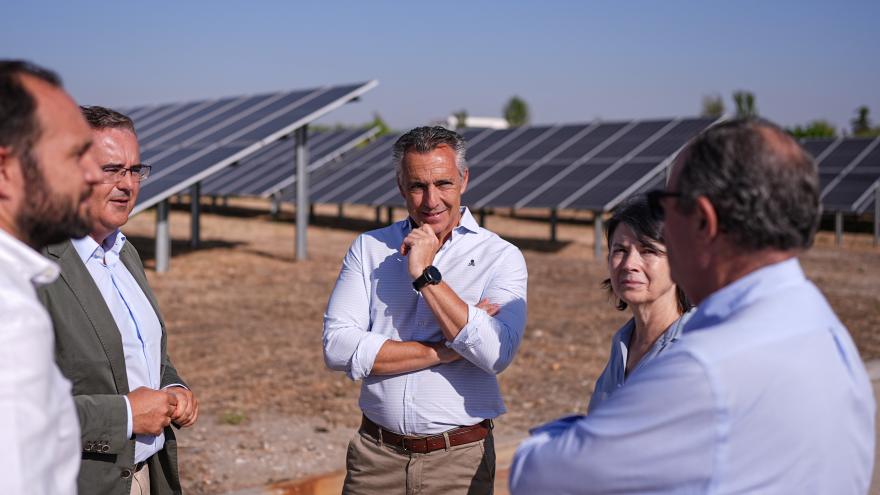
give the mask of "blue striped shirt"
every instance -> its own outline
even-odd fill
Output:
[[[429,306],[413,288],[406,260],[397,250],[411,228],[408,220],[362,234],[354,241],[345,257],[325,314],[323,340],[325,363],[332,369],[346,372],[352,380],[363,380],[359,405],[368,418],[390,430],[407,435],[436,434],[456,426],[473,424],[506,412],[496,377],[512,360],[521,341],[526,321],[526,297],[527,273],[524,258],[516,247],[477,224],[467,208],[462,208],[462,220],[436,254],[433,263],[440,270],[444,281],[468,306],[468,321],[454,341],[446,344],[463,356],[461,360],[399,375],[373,376],[371,370],[380,349],[386,340],[405,341],[442,341],[443,334]],[[494,318],[474,306],[484,297],[501,306],[499,313]]]
[[[707,297],[684,327],[681,339],[649,364],[633,372],[625,384],[586,417],[573,417],[539,427],[517,450],[510,472],[510,494],[704,493],[711,494],[865,494],[869,487],[873,465],[875,402],[870,381],[854,343],[819,290],[806,279],[796,258],[760,268]]]

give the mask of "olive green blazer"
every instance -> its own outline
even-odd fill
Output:
[[[60,277],[53,283],[39,289],[39,296],[52,318],[55,334],[56,360],[61,371],[72,383],[74,399],[81,427],[82,461],[78,479],[78,493],[94,495],[129,495],[134,464],[135,440],[127,437],[127,410],[123,396],[129,392],[129,388],[120,332],[96,284],[70,241],[47,247],[44,254],[61,267]],[[165,428],[165,447],[150,459],[149,464],[152,495],[181,494],[177,463],[176,437],[171,428]],[[131,243],[126,242],[120,254],[120,259],[137,282],[155,310],[162,328],[161,348],[162,362],[160,373],[162,386],[183,382],[167,355],[165,324],[161,316],[155,296],[148,285],[140,257]]]

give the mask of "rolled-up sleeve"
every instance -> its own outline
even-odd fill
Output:
[[[359,380],[369,375],[378,353],[380,349],[388,337],[370,332],[370,314],[368,281],[362,269],[362,258],[363,236],[359,236],[353,243],[343,261],[342,267],[329,301],[324,317],[323,340],[323,349],[325,362],[328,368],[339,371],[345,371],[351,380]]]
[[[502,261],[493,267],[495,271],[481,297],[501,306],[498,314],[492,318],[484,311],[472,305],[468,306],[468,321],[449,346],[469,361],[487,372],[495,374],[500,373],[511,363],[523,336],[527,317],[527,270],[525,261],[520,251],[511,245],[507,250]]]

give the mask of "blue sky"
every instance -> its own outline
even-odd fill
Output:
[[[326,1],[322,2],[242,1],[61,2],[5,0],[3,6],[4,28],[0,34],[0,57],[27,58],[60,72],[74,98],[82,103],[115,106],[177,101],[379,79],[380,85],[361,100],[326,116],[321,123],[362,123],[378,111],[394,128],[408,128],[465,108],[470,115],[499,116],[506,100],[516,93],[530,104],[534,123],[581,122],[598,118],[611,119],[686,116],[699,113],[702,95],[719,93],[732,111],[731,91],[745,89],[755,92],[759,113],[784,125],[801,124],[820,117],[847,128],[859,104],[871,107],[875,124],[880,123],[880,3],[876,1],[616,1],[486,1],[454,2]]]

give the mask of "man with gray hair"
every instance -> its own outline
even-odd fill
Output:
[[[746,119],[726,122],[707,129],[685,148],[673,165],[666,190],[647,194],[656,212],[665,215],[665,234],[672,277],[698,306],[684,329],[679,345],[629,377],[626,385],[586,417],[570,417],[538,428],[518,449],[510,475],[511,493],[809,493],[866,494],[873,468],[875,403],[869,378],[850,336],[817,287],[807,279],[796,258],[811,246],[820,216],[819,183],[815,163],[788,134],[767,121]]]
[[[0,494],[75,495],[79,445],[79,428],[69,381],[61,373],[53,358],[53,334],[50,318],[38,302],[35,288],[55,280],[59,267],[36,252],[47,244],[87,233],[89,222],[87,200],[92,187],[99,179],[99,170],[89,152],[92,136],[74,101],[64,90],[57,75],[33,64],[18,60],[0,60],[0,318],[0,443]]]
[[[140,257],[120,229],[127,221],[136,202],[141,181],[148,177],[151,166],[141,163],[134,123],[128,117],[107,107],[83,107],[82,112],[92,129],[94,144],[91,152],[101,169],[101,181],[94,187],[88,203],[91,220],[87,236],[48,246],[46,256],[62,268],[59,280],[40,289],[40,296],[54,323],[57,361],[63,373],[73,381],[73,393],[81,426],[82,462],[78,478],[79,493],[95,495],[169,495],[180,492],[175,435],[169,425],[191,426],[198,417],[198,402],[179,376],[168,355],[165,327],[156,299],[148,284]]]
[[[463,138],[442,127],[418,127],[401,136],[392,148],[398,186],[409,213],[408,219],[358,236],[349,249],[325,313],[323,341],[325,362],[330,369],[344,371],[352,380],[363,380],[359,405],[363,412],[362,425],[348,449],[344,494],[406,493],[413,494],[492,494],[495,466],[492,420],[505,411],[496,376],[510,364],[520,344],[526,321],[526,265],[519,249],[478,225],[468,209],[460,204],[469,179]]]

